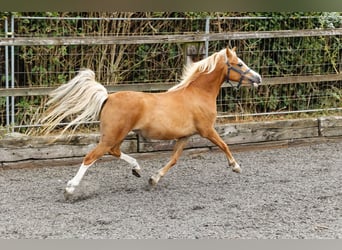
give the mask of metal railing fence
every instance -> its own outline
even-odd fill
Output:
[[[19,131],[33,125],[37,117],[42,113],[48,92],[73,77],[79,68],[88,67],[96,72],[96,79],[107,87],[111,91],[118,91],[126,89],[145,91],[163,91],[179,81],[187,53],[184,45],[191,44],[197,49],[191,58],[200,59],[227,46],[236,46],[240,57],[252,68],[259,72],[264,77],[264,85],[257,89],[244,88],[237,90],[224,83],[218,99],[218,109],[221,118],[230,118],[262,116],[334,111],[342,111],[342,79],[341,75],[342,63],[342,18],[340,14],[326,13],[325,15],[309,17],[228,17],[186,18],[135,18],[134,15],[117,17],[106,16],[97,18],[57,17],[38,17],[12,16],[0,21],[0,104],[1,108],[0,125],[12,131]]]

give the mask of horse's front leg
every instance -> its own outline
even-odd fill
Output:
[[[219,147],[225,153],[228,160],[229,166],[233,166],[232,167],[233,172],[240,173],[242,171],[239,165],[234,158],[227,145],[218,134],[214,128],[213,128],[209,130],[206,130],[205,134],[200,134],[204,137],[208,139],[213,143]]]
[[[152,186],[154,186],[159,182],[160,178],[164,176],[170,169],[172,167],[175,165],[180,156],[183,151],[183,149],[188,141],[189,137],[184,137],[177,140],[173,150],[173,153],[171,157],[171,160],[162,168],[154,175],[153,174],[149,180],[149,184]]]

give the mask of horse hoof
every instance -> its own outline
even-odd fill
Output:
[[[63,192],[65,200],[67,201],[71,199],[72,195],[71,193],[70,193],[66,190],[64,190],[64,194]]]
[[[66,187],[64,191],[64,196],[65,200],[69,200],[72,196],[73,193],[75,189],[74,187]]]
[[[149,185],[153,187],[157,185],[158,182],[154,176],[150,177],[149,181]]]
[[[242,171],[240,167],[239,166],[237,167],[233,167],[232,171],[236,173],[241,173]]]
[[[141,176],[141,170],[139,169],[132,169],[132,174],[135,176],[140,178]]]

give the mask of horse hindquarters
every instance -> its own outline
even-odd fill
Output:
[[[134,129],[139,120],[142,115],[144,108],[143,102],[141,100],[141,93],[137,92],[130,92],[119,92],[109,95],[106,102],[103,106],[100,116],[100,125],[101,141],[113,147],[122,142],[129,132]]]
[[[120,95],[110,95],[107,100],[103,105],[100,116],[100,124],[101,138],[99,144],[85,156],[81,165],[77,173],[67,184],[64,195],[66,199],[69,199],[73,194],[76,188],[80,183],[88,168],[94,164],[97,160],[107,153],[124,160],[133,166],[133,172],[136,176],[140,175],[140,168],[135,159],[126,155],[121,153],[120,146],[125,137],[134,125],[134,121],[136,120],[137,112],[128,112],[127,108],[119,108],[125,105],[124,100],[120,100]]]

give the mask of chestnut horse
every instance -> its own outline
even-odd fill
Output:
[[[90,152],[85,157],[76,175],[67,184],[65,191],[65,199],[70,198],[79,184],[87,169],[98,159],[107,153],[126,161],[133,167],[133,175],[140,177],[140,167],[136,159],[121,152],[120,145],[128,133],[133,130],[146,138],[161,140],[176,140],[171,159],[168,163],[149,179],[149,184],[153,186],[175,165],[183,150],[190,136],[197,134],[208,139],[224,152],[233,171],[238,173],[242,170],[233,157],[227,145],[220,137],[214,128],[217,113],[216,108],[216,99],[223,82],[231,80],[237,82],[241,85],[247,85],[258,86],[261,82],[261,76],[246,65],[236,54],[235,49],[225,48],[200,61],[187,66],[183,74],[182,81],[177,85],[162,93],[148,93],[129,91],[125,91],[109,94],[101,84],[95,81],[94,72],[88,69],[82,70],[72,79],[52,92],[48,104],[51,106],[42,122],[47,124],[45,130],[49,132],[67,116],[74,115],[74,120],[66,127],[64,131],[71,126],[77,126],[80,122],[93,121],[99,118],[101,138],[99,144]]]

